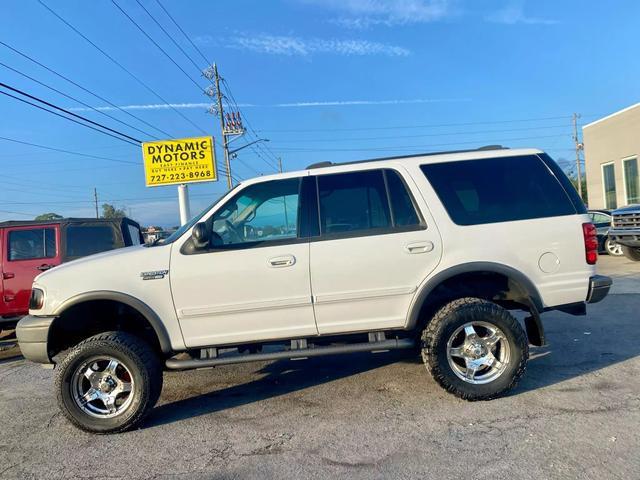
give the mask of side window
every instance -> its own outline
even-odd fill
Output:
[[[383,229],[391,226],[389,209],[382,170],[323,175],[317,177],[319,198],[321,235],[349,232],[356,232],[377,229]]]
[[[591,213],[594,224],[609,224],[611,223],[611,219],[609,216],[599,213]]]
[[[110,225],[69,225],[66,230],[66,256],[72,258],[78,258],[114,249],[118,246],[115,229]]]
[[[139,245],[141,244],[140,235],[140,230],[136,226],[131,224],[127,224],[127,227],[129,235],[131,242],[132,245]]]
[[[576,208],[562,186],[548,167],[535,154],[526,156],[490,158],[489,159],[446,162],[421,165],[422,170],[433,187],[453,221],[459,225],[474,225],[576,214]]]
[[[399,174],[393,170],[385,170],[389,199],[393,216],[394,226],[412,226],[420,224],[420,220],[415,208],[412,198],[407,188]]]
[[[253,242],[298,238],[298,218],[300,179],[294,178],[260,183],[252,185],[241,191],[224,205],[213,217],[213,231],[220,237],[223,245],[229,245]]]
[[[8,257],[9,261],[53,258],[56,256],[56,250],[55,229],[51,228],[37,228],[35,229],[27,229],[10,231],[8,237]]]

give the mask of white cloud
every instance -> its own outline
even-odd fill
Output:
[[[505,7],[487,16],[486,20],[491,22],[504,24],[508,25],[525,24],[553,25],[559,23],[557,20],[526,16],[525,11],[525,0],[511,0]]]
[[[401,57],[410,55],[410,51],[403,47],[365,40],[353,39],[339,39],[305,38],[292,36],[260,34],[239,33],[218,44],[225,47],[274,55],[299,56],[309,56],[315,54],[337,54],[347,56],[381,55]]]
[[[312,107],[335,106],[379,105],[423,104],[429,103],[468,102],[472,100],[465,98],[435,98],[433,99],[401,99],[379,100],[347,100],[325,101],[306,101],[270,104],[238,104],[238,107],[245,108],[299,108]],[[125,110],[164,110],[172,108],[181,109],[205,109],[211,105],[208,103],[175,103],[173,104],[143,104],[121,105],[118,109]],[[111,106],[101,106],[94,109],[101,111],[113,111],[117,109]],[[80,108],[68,108],[72,111],[88,111],[92,110],[81,106]]]
[[[341,15],[331,21],[346,28],[363,29],[377,25],[389,26],[431,22],[440,20],[452,14],[454,0],[299,0],[303,3],[320,6],[340,13]]]

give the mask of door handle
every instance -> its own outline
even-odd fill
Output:
[[[36,268],[36,269],[41,271],[45,271],[54,267],[56,265],[48,264],[44,264],[37,267]]]
[[[3,276],[3,279],[8,280],[6,279],[11,279],[15,277],[15,274],[10,272],[4,272],[2,276]]]
[[[278,268],[291,266],[295,264],[295,257],[292,255],[286,255],[282,256],[274,257],[269,259],[269,264],[271,267]]]
[[[425,242],[419,242],[408,244],[404,247],[406,252],[410,254],[416,254],[429,252],[434,249],[434,244],[430,241]]]

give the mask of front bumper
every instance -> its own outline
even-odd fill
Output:
[[[590,277],[588,294],[587,297],[587,303],[595,303],[599,302],[605,298],[609,291],[612,284],[612,279],[609,277],[601,275],[594,275],[596,276]]]
[[[48,364],[53,363],[49,357],[48,342],[50,328],[56,317],[24,316],[18,323],[16,329],[16,335],[22,355],[27,359],[37,363]]]
[[[640,247],[640,229],[628,229],[611,227],[608,233],[609,237],[613,239],[618,244],[630,247]]]

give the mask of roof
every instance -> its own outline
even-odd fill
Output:
[[[82,223],[88,222],[95,223],[120,223],[122,219],[106,219],[102,218],[98,219],[94,218],[74,218],[71,217],[54,220],[39,221],[33,220],[23,220],[17,221],[13,220],[0,222],[0,228],[8,227],[25,226],[54,225],[59,224]]]
[[[479,160],[500,157],[516,157],[530,155],[538,155],[544,153],[542,150],[533,148],[523,148],[511,149],[500,146],[491,146],[470,150],[463,150],[421,153],[401,156],[385,157],[336,163],[328,162],[322,162],[310,165],[306,169],[260,176],[244,180],[238,185],[244,185],[285,178],[294,178],[311,174],[320,170],[329,169],[330,173],[346,171],[355,171],[370,168],[385,168],[395,163],[418,164],[473,160]],[[386,165],[379,166],[378,162]]]
[[[608,120],[626,112],[634,109],[640,107],[640,103],[635,104],[618,111],[585,125],[581,128],[588,128],[607,120]]]

